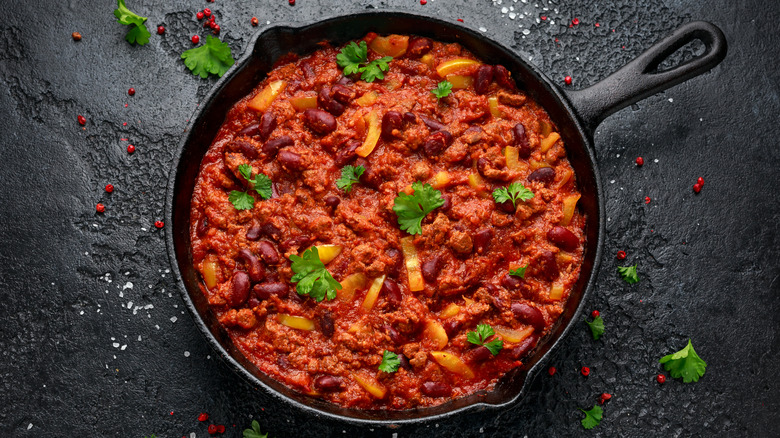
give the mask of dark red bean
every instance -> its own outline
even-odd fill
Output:
[[[545,319],[541,312],[536,308],[527,304],[521,303],[513,303],[511,306],[511,310],[514,315],[520,322],[533,326],[535,330],[541,332],[545,327]]]
[[[337,377],[329,375],[326,375],[318,377],[314,380],[314,387],[320,391],[327,392],[333,392],[342,390],[343,385],[341,379]]]
[[[357,140],[352,139],[352,140],[347,141],[344,147],[338,151],[334,159],[335,164],[339,167],[343,167],[357,157],[355,150],[361,146],[361,142]]]
[[[390,325],[385,325],[384,327],[387,334],[390,338],[393,343],[397,345],[403,344],[404,340],[400,333],[394,328]]]
[[[265,276],[265,272],[258,258],[248,249],[244,248],[238,252],[238,256],[243,262],[247,270],[250,279],[254,282],[258,282],[262,280]]]
[[[324,198],[324,204],[329,207],[333,209],[334,209],[339,205],[341,200],[339,197],[331,195]]]
[[[507,213],[514,214],[516,210],[516,206],[510,201],[512,200],[508,200],[501,203],[498,203],[497,206],[503,211]]]
[[[509,90],[514,91],[517,89],[516,85],[514,81],[511,76],[511,74],[507,68],[501,65],[496,65],[494,68],[494,79],[498,85]]]
[[[531,148],[529,143],[524,125],[522,123],[518,123],[513,127],[514,141],[515,145],[518,149],[518,154],[520,158],[526,158],[530,157],[531,152]]]
[[[296,289],[294,288],[290,288],[288,292],[288,299],[293,302],[296,303],[300,304],[304,303],[305,296],[298,294]]]
[[[438,256],[433,258],[422,263],[421,269],[422,275],[426,282],[433,283],[435,282],[438,276],[439,270],[439,260]]]
[[[260,138],[267,139],[277,126],[277,120],[276,115],[269,111],[266,111],[261,117],[259,130]]]
[[[259,239],[261,235],[262,231],[262,229],[259,225],[255,224],[247,230],[246,235],[245,235],[247,240],[251,241],[255,241]]]
[[[476,362],[483,362],[493,357],[493,356],[489,349],[483,346],[479,346],[472,349],[467,352],[467,355],[470,360]]]
[[[397,278],[400,275],[404,262],[401,252],[395,248],[388,248],[385,253],[392,261],[388,268],[388,276]]]
[[[353,85],[353,81],[349,78],[345,76],[342,76],[336,83],[340,85],[349,86]]]
[[[204,216],[198,223],[196,229],[196,233],[198,237],[203,237],[209,229],[208,220],[206,216]]]
[[[432,49],[433,45],[432,41],[428,38],[418,37],[410,40],[407,49],[406,55],[411,58],[418,58],[427,53]]]
[[[502,277],[500,281],[502,286],[509,290],[513,290],[518,289],[521,285],[523,280],[516,276],[510,275],[507,273]]]
[[[273,296],[276,296],[282,298],[286,296],[289,291],[289,287],[287,283],[279,282],[267,282],[254,285],[253,291],[256,297],[261,300],[265,300]]]
[[[328,338],[332,337],[335,331],[335,327],[334,320],[330,313],[326,312],[319,316],[318,320],[320,329],[323,335]]]
[[[271,243],[267,241],[260,241],[258,245],[258,250],[259,254],[266,263],[274,265],[279,263],[280,259],[279,254],[275,246]]]
[[[233,151],[241,153],[245,156],[250,159],[254,159],[257,155],[257,151],[253,143],[243,140],[234,140],[228,145],[227,150]]]
[[[401,291],[399,287],[395,281],[389,279],[385,279],[383,283],[382,288],[380,291],[380,295],[384,296],[389,304],[394,308],[399,306],[401,302],[402,298]]]
[[[285,149],[280,151],[277,155],[277,159],[282,166],[290,170],[302,170],[304,167],[304,162],[303,157],[299,154],[289,150]]]
[[[447,335],[451,337],[456,334],[461,327],[463,323],[459,320],[454,319],[450,319],[443,323],[443,327]]]
[[[451,206],[451,201],[450,196],[445,194],[441,196],[444,202],[441,207],[439,207],[443,212],[449,211],[452,205]]]
[[[232,276],[230,294],[225,297],[225,298],[229,307],[237,307],[243,304],[247,299],[249,295],[250,281],[249,276],[244,271],[237,271]]]
[[[479,254],[483,254],[487,249],[489,245],[492,238],[492,229],[486,228],[476,232],[472,239],[475,251]]]
[[[318,105],[325,110],[335,116],[339,116],[343,113],[345,109],[345,105],[344,105],[333,98],[332,91],[330,86],[324,86],[320,91],[318,95]]]
[[[489,87],[492,82],[494,73],[494,68],[489,65],[482,65],[477,69],[474,82],[474,87],[475,91],[478,95],[482,95],[487,93]]]
[[[261,304],[261,302],[253,295],[251,293],[247,301],[247,305],[250,309],[255,307]]]
[[[268,141],[263,145],[263,152],[271,158],[276,156],[281,148],[282,148],[294,145],[294,141],[289,135],[284,135]]]
[[[526,179],[530,182],[535,182],[533,181],[541,182],[546,185],[548,185],[554,181],[556,174],[555,170],[550,167],[543,167],[536,170],[530,174]]]
[[[305,124],[313,131],[323,135],[328,134],[336,129],[337,125],[335,118],[329,113],[323,110],[310,108],[304,111],[303,116]]]
[[[280,246],[283,250],[287,251],[296,248],[306,247],[310,245],[312,241],[310,237],[306,236],[298,236],[286,240],[281,243]]]
[[[421,385],[421,392],[425,395],[431,397],[447,397],[451,395],[452,389],[450,385],[446,383],[442,382],[426,382]]]
[[[255,123],[248,126],[243,129],[238,133],[239,135],[254,136],[259,134],[260,132],[260,125],[259,123]]]
[[[261,226],[262,231],[263,235],[265,235],[277,241],[278,241],[281,236],[281,232],[276,226],[269,222],[267,222]]]
[[[417,117],[414,113],[410,112],[407,112],[403,114],[403,119],[404,123],[413,124],[417,122]]]
[[[574,251],[579,245],[579,240],[575,234],[566,228],[560,226],[556,226],[547,232],[547,236],[548,240],[560,248],[567,251]]]
[[[447,126],[437,121],[424,116],[419,116],[419,117],[428,128],[432,131],[438,131],[443,130],[447,128]]]
[[[551,251],[543,251],[537,259],[536,268],[536,272],[544,279],[551,281],[556,280],[559,276],[559,270],[555,256]]]
[[[534,333],[527,337],[519,344],[512,348],[510,355],[513,359],[518,360],[526,356],[536,345],[538,341],[538,335]]]
[[[447,146],[447,135],[444,133],[447,131],[436,131],[429,135],[426,139],[423,146],[425,153],[429,156],[435,156],[441,154]]]
[[[336,84],[331,89],[331,94],[332,98],[339,102],[343,104],[348,104],[354,97],[354,92],[344,85]]]
[[[402,127],[403,121],[403,117],[400,112],[394,111],[389,111],[384,114],[382,121],[381,129],[383,137],[389,139],[393,137],[395,131],[400,133]]]
[[[400,364],[400,368],[403,368],[407,370],[411,370],[411,366],[407,357],[403,354],[399,354],[398,357]]]

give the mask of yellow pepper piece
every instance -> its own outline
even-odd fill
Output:
[[[372,105],[377,101],[378,93],[374,91],[368,91],[354,101],[361,107],[366,107]]]
[[[201,274],[204,282],[207,288],[210,289],[214,288],[217,284],[217,276],[218,262],[212,259],[208,259],[203,262],[201,266]]]
[[[452,84],[452,89],[464,89],[469,87],[473,85],[474,80],[473,76],[459,75],[447,75],[446,80]]]
[[[280,324],[296,329],[300,330],[311,331],[315,329],[315,323],[310,319],[302,317],[285,314],[278,314],[277,317]]]
[[[451,353],[442,351],[431,351],[430,354],[437,363],[446,369],[465,378],[470,379],[474,378],[474,373],[459,357]]]
[[[477,173],[473,173],[468,176],[468,182],[471,187],[478,191],[480,191],[484,189],[484,181],[482,177]]]
[[[409,37],[400,35],[393,34],[385,37],[382,36],[378,36],[373,39],[369,45],[369,48],[374,51],[383,56],[390,56],[394,58],[402,56],[406,53],[408,47]]]
[[[559,223],[562,226],[568,226],[574,214],[576,207],[576,205],[581,196],[580,194],[566,196],[563,201],[563,217]]]
[[[352,375],[356,382],[362,387],[370,394],[377,399],[381,399],[385,397],[387,390],[381,383],[377,382],[374,378],[353,373]]]
[[[504,153],[506,161],[506,165],[511,171],[519,167],[519,151],[517,147],[512,146],[508,146],[504,148]]]
[[[562,284],[556,283],[552,285],[551,286],[549,293],[549,298],[555,300],[560,300],[563,296],[564,288]]]
[[[504,114],[503,113],[499,107],[499,103],[497,97],[489,97],[488,100],[489,109],[492,116],[496,118],[503,118]]]
[[[369,312],[374,306],[377,300],[384,281],[386,276],[387,275],[383,275],[375,279],[372,284],[366,295],[362,304],[362,310],[365,312]]]
[[[556,132],[553,132],[549,135],[540,141],[540,151],[543,153],[547,152],[560,138],[560,134]]]
[[[327,264],[330,262],[342,252],[342,246],[338,245],[319,245],[317,247],[320,261],[325,264]]]
[[[448,75],[456,73],[458,71],[470,66],[482,64],[480,62],[472,59],[462,58],[456,58],[444,62],[440,64],[436,67],[437,72],[440,77],[444,78]]]
[[[361,157],[366,157],[373,151],[377,144],[381,133],[381,122],[376,111],[371,111],[365,116],[365,120],[368,125],[368,129],[366,137],[363,144],[356,149],[356,154]]]
[[[412,236],[408,236],[400,239],[401,247],[403,253],[408,274],[409,285],[410,291],[420,291],[424,289],[424,281],[422,277],[420,263],[415,246],[414,245]]]
[[[436,349],[441,349],[445,347],[449,340],[448,335],[441,324],[434,320],[429,320],[426,325],[422,335],[422,343]]]
[[[282,80],[278,80],[270,83],[259,93],[248,102],[247,106],[255,111],[264,112],[269,108],[277,96],[283,91],[286,86],[286,81]]]
[[[454,303],[450,303],[440,314],[440,318],[445,319],[450,318],[456,315],[460,312],[460,306]]]
[[[425,64],[430,68],[434,68],[434,59],[433,55],[429,54],[424,54],[420,59],[421,62]]]
[[[532,334],[534,330],[532,326],[529,326],[523,329],[515,329],[499,327],[495,327],[494,329],[497,335],[501,337],[505,342],[512,343],[516,344],[519,343]]]
[[[307,109],[316,108],[317,106],[317,96],[299,96],[288,99],[292,106],[298,111],[303,111]]]
[[[435,174],[431,182],[431,186],[435,189],[439,189],[444,188],[450,183],[451,179],[451,175],[446,171],[441,171]]]
[[[366,276],[361,273],[355,273],[348,276],[341,282],[342,288],[341,290],[336,290],[337,298],[343,301],[352,301],[356,291],[365,287],[367,280]]]

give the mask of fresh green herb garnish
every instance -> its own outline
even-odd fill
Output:
[[[626,267],[619,267],[617,268],[621,278],[629,284],[633,284],[639,282],[637,271],[637,265]]]
[[[429,184],[424,184],[418,181],[412,184],[414,193],[412,196],[402,192],[394,200],[393,210],[397,215],[400,228],[410,234],[422,234],[422,229],[421,224],[424,217],[430,212],[444,204],[444,199],[441,198],[441,192],[435,189]]]
[[[267,438],[269,434],[263,434],[260,429],[259,423],[254,419],[251,424],[251,429],[245,429],[243,432],[243,438]]]
[[[503,340],[498,339],[485,343],[486,340],[495,334],[494,330],[490,325],[484,324],[478,324],[475,331],[467,333],[467,341],[477,345],[481,345],[487,348],[494,357],[500,352],[503,347]]]
[[[704,375],[707,364],[698,356],[693,347],[690,338],[687,346],[681,350],[669,355],[663,357],[659,361],[670,374],[674,378],[678,378],[682,377],[684,383],[697,382],[700,377]]]
[[[385,349],[382,360],[378,368],[381,371],[388,373],[392,373],[397,371],[400,366],[400,360],[397,354]]]
[[[319,257],[318,248],[315,246],[303,252],[302,256],[290,255],[289,258],[292,262],[291,268],[294,274],[291,279],[292,282],[297,283],[296,290],[298,294],[308,296],[319,302],[325,299],[332,300],[336,298],[336,291],[342,289],[341,284],[332,277]]]
[[[513,206],[516,207],[517,200],[526,201],[534,197],[534,193],[529,189],[525,187],[522,183],[512,183],[507,187],[502,187],[494,190],[493,193],[494,200],[498,203],[502,203],[508,201],[512,201]]]
[[[348,193],[351,189],[353,184],[359,182],[359,179],[366,169],[361,165],[356,166],[346,165],[342,170],[341,177],[336,182],[337,187],[343,190]]]
[[[517,267],[519,268],[513,270],[509,269],[509,275],[511,275],[516,276],[520,278],[524,278],[525,272],[529,265],[527,265],[523,267]]]
[[[587,410],[580,409],[583,413],[587,414],[585,418],[581,420],[582,426],[586,429],[592,429],[596,426],[599,425],[602,419],[603,411],[601,407],[595,404],[592,409],[585,411]]]
[[[446,80],[438,83],[437,87],[430,92],[435,95],[439,99],[444,98],[450,94],[452,90],[453,84]]]
[[[384,79],[384,74],[389,68],[389,63],[393,58],[388,56],[369,62],[368,61],[368,49],[367,44],[364,40],[357,44],[353,41],[343,48],[336,58],[339,66],[343,68],[343,72],[345,76],[361,73],[361,79],[366,82],[372,82],[376,79]]]
[[[120,24],[126,25],[130,26],[125,38],[129,43],[133,44],[144,45],[148,43],[151,35],[145,24],[147,17],[142,17],[129,10],[126,6],[124,0],[117,0],[118,6],[114,11],[114,14]]]
[[[602,336],[604,332],[604,324],[603,320],[600,316],[596,316],[591,323],[586,318],[585,321],[589,326],[594,340],[598,340]]]
[[[252,178],[252,167],[247,164],[242,164],[238,166],[239,172],[250,184],[253,189],[264,199],[269,199],[272,195],[272,183],[269,177],[261,173]],[[247,192],[243,192],[234,190],[229,193],[229,200],[237,210],[247,210],[253,208],[254,204],[254,198]]]
[[[206,78],[211,74],[215,74],[221,77],[235,62],[228,44],[223,42],[215,37],[208,35],[205,44],[188,50],[182,53],[181,57],[184,61],[185,65],[191,70],[194,75],[198,75],[202,78]]]

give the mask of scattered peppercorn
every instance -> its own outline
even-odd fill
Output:
[[[420,4],[422,5],[426,5],[427,4],[427,0],[420,0]]]
[[[704,181],[702,177],[698,177],[697,181],[697,185],[698,184],[702,186],[704,185]]]
[[[288,0],[288,2],[290,6],[294,6],[295,4],[295,0]]]
[[[210,424],[207,429],[208,433],[212,435],[216,434],[217,432],[217,426],[213,424]]]
[[[129,88],[128,93],[129,96],[133,96],[135,93],[135,89],[133,88]]]
[[[98,203],[96,206],[96,210],[98,213],[102,213],[105,211],[105,207],[102,203]]]
[[[208,8],[205,8],[203,11],[203,15],[206,17],[210,17],[212,15],[212,11]]]
[[[702,186],[701,185],[697,183],[698,184],[694,184],[693,189],[695,193],[700,193]]]
[[[220,435],[221,434],[225,432],[225,426],[223,425],[217,425],[217,431]]]
[[[581,374],[586,377],[589,376],[590,372],[590,368],[588,367],[582,367],[581,370]]]
[[[597,310],[593,310],[591,314],[592,318],[596,318],[600,316],[600,312]]]
[[[86,124],[86,118],[82,115],[78,115],[77,119],[79,124],[83,126],[84,125]]]
[[[556,369],[554,366],[551,366],[550,368],[549,366],[548,373],[551,377],[552,376],[556,373],[557,370]]]
[[[644,161],[642,157],[637,157],[635,163],[636,161],[636,165],[640,167],[644,164]]]
[[[203,422],[208,420],[209,416],[207,413],[201,413],[198,417],[198,421]]]
[[[193,35],[191,39],[193,44],[198,44],[200,40],[199,36],[197,35]]]
[[[572,77],[570,76],[565,76],[564,81],[566,85],[571,85],[573,81]]]
[[[625,251],[621,250],[617,252],[616,257],[617,259],[621,260],[625,259],[627,255]]]
[[[133,154],[135,151],[135,146],[131,144],[127,146],[127,151],[129,154]]]
[[[602,405],[607,401],[611,399],[612,395],[608,393],[602,393],[600,397],[600,404],[602,404]]]
[[[219,33],[221,29],[219,25],[216,25],[212,27],[215,34],[217,34]]]
[[[108,193],[112,193],[114,189],[114,186],[111,184],[107,184],[105,187],[105,191]]]
[[[215,29],[218,25],[213,21],[209,21],[208,23],[210,28],[213,29]]]
[[[651,202],[651,198],[647,196],[645,198],[645,204],[649,204]]]
[[[158,35],[162,35],[164,34],[166,30],[164,26],[160,25],[159,27],[158,25],[157,31]]]
[[[666,379],[666,376],[663,374],[658,374],[656,379],[659,384],[661,384],[665,383]]]
[[[259,22],[260,21],[256,18],[258,17],[252,17],[251,22],[252,26],[258,26]]]
[[[154,224],[156,228],[160,229],[164,227],[164,222],[162,221],[156,221]]]
[[[577,26],[576,25],[580,24],[580,20],[578,18],[574,18],[573,20],[572,18],[572,25],[573,25]]]
[[[79,41],[82,39],[82,35],[78,32],[73,32],[72,35],[71,35],[74,41]]]
[[[200,11],[196,13],[196,17],[198,20],[202,20],[204,17],[204,13],[201,11]]]

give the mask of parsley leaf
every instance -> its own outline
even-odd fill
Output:
[[[246,164],[242,164],[238,166],[239,172],[252,186],[255,191],[265,200],[269,199],[272,195],[272,183],[270,179],[267,175],[260,173],[253,178],[251,176],[252,169],[250,165]]]
[[[519,267],[513,270],[509,269],[509,275],[511,275],[516,276],[520,278],[524,278],[524,277],[526,270],[529,266],[530,265],[527,265],[523,267]]]
[[[249,193],[234,190],[229,193],[229,200],[237,210],[249,210],[253,208],[254,204],[254,199]]]
[[[362,41],[358,44],[353,41],[342,49],[336,57],[337,63],[343,70],[344,75],[348,76],[357,73],[361,73],[361,79],[366,82],[372,82],[376,79],[384,79],[384,74],[389,68],[389,63],[393,58],[388,56],[369,62],[368,61],[368,49],[366,41]]]
[[[325,299],[332,300],[336,298],[336,290],[342,290],[342,285],[331,276],[320,259],[317,247],[313,247],[303,252],[303,256],[290,255],[289,258],[292,262],[291,269],[296,274],[292,276],[291,281],[297,283],[296,290],[299,295],[307,295],[319,302]]]
[[[596,426],[600,424],[601,420],[602,420],[603,410],[600,406],[594,405],[592,409],[585,411],[587,410],[580,409],[583,413],[587,414],[585,418],[581,420],[582,426],[586,429],[592,429]]]
[[[687,346],[681,350],[672,354],[663,357],[659,361],[670,374],[674,378],[678,378],[682,377],[684,383],[697,382],[702,375],[704,375],[707,364],[698,356],[693,347],[690,338]]]
[[[361,165],[356,166],[346,165],[342,170],[341,177],[336,182],[337,187],[343,190],[348,193],[351,189],[353,184],[359,182],[359,179],[366,169]]]
[[[381,371],[388,373],[392,373],[397,371],[400,366],[400,360],[397,355],[397,354],[385,349],[382,360],[378,368]]]
[[[436,88],[430,92],[435,95],[438,99],[444,98],[450,94],[452,90],[453,84],[446,80],[445,81],[439,82]]]
[[[193,74],[198,75],[202,78],[206,78],[211,74],[215,74],[221,77],[235,62],[228,44],[223,42],[215,37],[208,35],[205,44],[188,50],[181,54],[181,58],[184,59],[185,65],[191,70]]]
[[[598,340],[602,336],[604,332],[604,324],[603,320],[600,316],[596,316],[591,323],[585,319],[586,324],[589,326],[594,340]]]
[[[640,281],[637,274],[637,264],[627,267],[619,267],[617,268],[621,278],[629,284],[634,284]]]
[[[118,6],[114,11],[114,14],[120,24],[131,26],[126,35],[125,38],[131,44],[136,43],[140,45],[144,45],[148,43],[151,35],[145,24],[147,17],[142,17],[129,10],[126,6],[124,0],[117,0]]]
[[[262,434],[259,424],[256,420],[253,420],[251,424],[251,429],[245,429],[243,432],[243,438],[267,438],[268,434]]]
[[[503,347],[503,340],[498,339],[485,343],[486,340],[495,334],[494,330],[490,325],[484,324],[478,324],[475,331],[467,333],[467,338],[468,342],[486,347],[490,351],[493,356],[495,356],[500,352]]]
[[[522,183],[512,183],[507,187],[502,187],[494,190],[493,193],[494,200],[498,203],[502,203],[511,200],[514,207],[516,207],[517,200],[526,201],[534,197],[534,193],[529,189],[525,187]]]
[[[441,198],[441,192],[435,189],[429,184],[424,184],[418,181],[412,184],[414,193],[412,196],[402,192],[394,200],[393,210],[397,215],[400,228],[410,234],[422,234],[422,229],[421,225],[424,217],[433,210],[444,205],[444,199]]]

